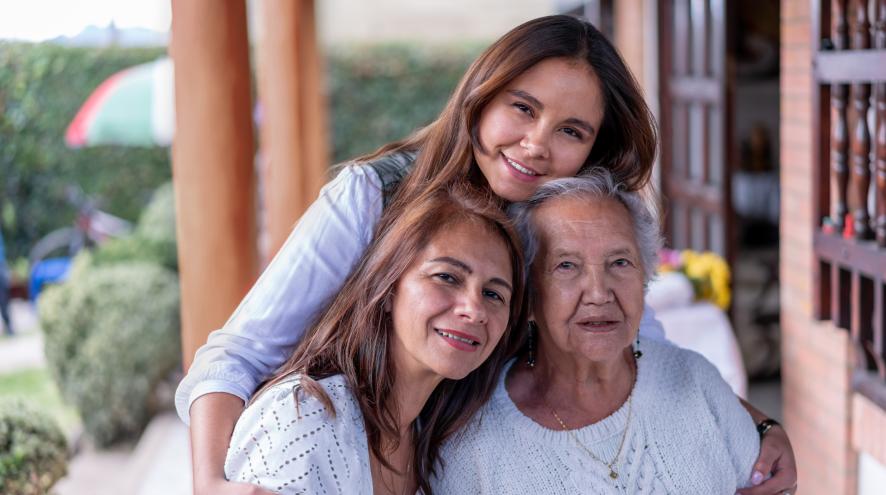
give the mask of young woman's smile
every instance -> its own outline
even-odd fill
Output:
[[[515,79],[490,101],[481,114],[479,125],[479,137],[484,150],[475,149],[475,159],[493,191],[499,196],[509,201],[520,201],[528,198],[539,185],[551,179],[574,176],[584,164],[596,139],[603,117],[604,103],[599,80],[586,62],[560,58],[552,58],[540,62]]]

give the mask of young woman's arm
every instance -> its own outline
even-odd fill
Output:
[[[319,197],[303,216],[286,242],[223,328],[211,333],[206,344],[199,349],[187,375],[176,390],[176,408],[181,419],[189,424],[189,410],[194,400],[207,393],[220,392],[235,396],[246,402],[261,381],[281,365],[288,357],[307,327],[341,287],[370,242],[374,227],[381,215],[382,203],[380,184],[373,170],[368,167],[354,166],[343,170],[338,177],[324,188]]]
[[[236,423],[243,409],[243,401],[232,395],[221,393],[211,393],[202,396],[193,403],[190,413],[193,419],[190,430],[193,472],[193,488],[195,494],[248,495],[270,495],[274,493],[253,484],[230,482],[225,479],[224,466],[229,443]]]
[[[785,493],[796,493],[798,475],[794,455],[790,441],[786,432],[780,425],[770,429],[762,438],[759,456],[754,466],[754,473],[751,480],[757,484],[755,486],[738,491],[743,495],[773,495]],[[747,402],[740,399],[741,403],[751,416],[756,425],[768,417]],[[771,478],[766,480],[766,476],[771,473]]]
[[[223,470],[224,460],[234,427],[246,402],[260,383],[286,360],[307,326],[340,288],[371,240],[373,229],[381,215],[382,205],[381,184],[370,167],[350,167],[343,170],[335,180],[325,187],[316,201],[303,216],[284,245],[224,327],[212,333],[205,345],[200,348],[188,373],[176,391],[176,408],[182,420],[190,424],[195,493],[265,494],[253,485],[226,482]]]

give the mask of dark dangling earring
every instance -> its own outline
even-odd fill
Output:
[[[534,351],[534,343],[535,335],[537,331],[537,324],[533,321],[529,321],[527,327],[528,335],[528,339],[527,343],[528,351],[526,363],[531,368],[535,367],[536,361]]]
[[[640,340],[638,335],[636,342],[635,348],[633,354],[633,355],[635,359],[639,359],[641,358],[643,354],[639,347],[640,345]]]

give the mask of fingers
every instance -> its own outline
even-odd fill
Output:
[[[792,494],[796,494],[797,478],[796,466],[792,449],[786,433],[781,427],[775,427],[763,438],[759,456],[754,466],[750,481],[753,486],[737,492],[743,495],[774,495],[788,492]],[[771,472],[772,477],[768,477]]]

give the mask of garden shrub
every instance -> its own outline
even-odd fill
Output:
[[[46,290],[39,302],[39,314],[45,337],[45,349],[48,365],[64,396],[79,412],[87,432],[101,446],[139,434],[153,414],[166,404],[158,404],[153,396],[158,386],[180,363],[179,306],[179,290],[176,274],[155,264],[140,262],[121,263],[99,266],[90,263],[87,256],[78,259],[67,282]]]
[[[155,188],[171,177],[168,148],[147,148],[108,146],[68,149],[64,142],[65,129],[85,100],[100,83],[114,73],[127,67],[150,61],[165,55],[165,48],[93,47],[71,47],[45,43],[38,44],[0,41],[0,175],[0,226],[3,230],[9,260],[28,255],[29,248],[40,238],[56,228],[71,225],[77,210],[67,199],[69,185],[76,184],[89,196],[97,198],[102,209],[131,221],[135,220]]]
[[[135,231],[128,236],[107,241],[94,250],[91,257],[91,263],[97,265],[133,261],[143,261],[155,263],[177,272],[177,255],[174,198],[172,183],[166,183],[155,191],[151,201],[140,216]]]
[[[64,435],[59,427],[50,416],[19,400],[1,400],[0,405],[0,493],[7,495],[40,495],[48,493],[53,484],[66,474],[68,456],[67,443]]]

